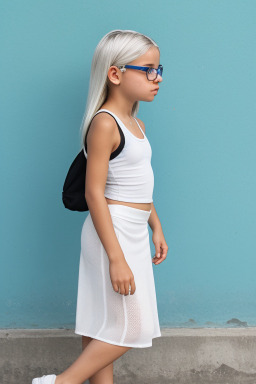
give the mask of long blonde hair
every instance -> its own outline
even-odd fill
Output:
[[[95,50],[92,61],[88,95],[87,99],[86,108],[80,129],[81,135],[81,147],[83,147],[86,133],[89,126],[94,115],[106,101],[108,92],[107,77],[108,70],[110,66],[118,66],[128,64],[142,55],[147,52],[147,50],[153,46],[159,48],[155,41],[147,36],[138,32],[131,30],[112,30],[103,37],[98,44]],[[139,108],[139,101],[136,101],[133,106],[131,115],[136,116]]]

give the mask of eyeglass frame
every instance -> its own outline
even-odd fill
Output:
[[[120,72],[125,72],[126,70],[126,68],[137,69],[143,71],[147,72],[146,73],[147,78],[149,81],[153,81],[157,79],[158,75],[158,73],[161,77],[163,72],[163,67],[160,63],[158,67],[158,68],[147,67],[139,66],[130,65],[126,65],[116,66],[122,71]],[[155,69],[157,71],[155,79],[152,80],[148,79],[148,70],[151,69]]]

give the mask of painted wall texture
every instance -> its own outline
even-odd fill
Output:
[[[256,326],[256,201],[256,145],[255,115],[256,101],[255,1],[207,0],[134,1],[124,2],[48,0],[1,1],[0,23],[1,89],[1,149],[1,219],[0,328],[74,328],[75,318],[81,229],[87,213],[70,212],[63,207],[61,197],[62,187],[68,168],[79,149],[79,130],[86,102],[92,56],[99,40],[112,29],[133,29],[150,36],[159,44],[161,52],[160,63],[164,66],[163,79],[159,92],[152,103],[141,102],[138,117],[144,121],[153,152],[152,165],[155,176],[154,202],[169,249],[167,260],[157,266],[153,265],[161,327],[221,327]],[[155,251],[149,231],[153,256]]]

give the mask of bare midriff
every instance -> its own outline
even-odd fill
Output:
[[[108,204],[119,204],[128,206],[142,210],[150,211],[152,208],[152,203],[138,203],[126,202],[114,200],[109,198],[105,197]]]

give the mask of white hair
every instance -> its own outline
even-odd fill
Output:
[[[159,48],[155,41],[147,36],[138,32],[131,30],[112,30],[103,37],[98,44],[95,50],[92,61],[88,96],[87,98],[86,109],[80,129],[81,135],[81,145],[83,148],[86,133],[89,126],[94,115],[101,107],[107,99],[108,91],[108,87],[107,83],[108,77],[108,70],[110,66],[118,66],[128,64],[142,55],[147,52],[147,50],[153,46]],[[133,106],[131,115],[136,116],[139,108],[139,101],[136,101]]]

